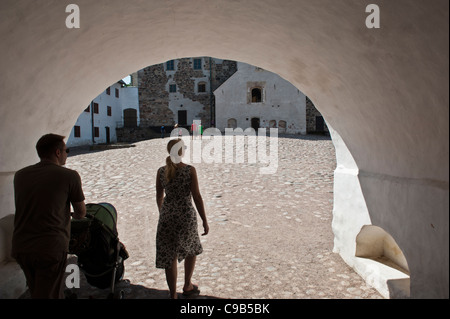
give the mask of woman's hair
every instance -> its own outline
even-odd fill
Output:
[[[166,164],[165,177],[167,182],[170,182],[175,176],[175,175],[177,168],[176,164],[180,163],[181,161],[181,157],[183,154],[184,142],[180,139],[173,139],[168,142],[167,146],[167,150],[169,154],[169,155],[166,159]],[[173,150],[171,149],[175,146]],[[178,153],[177,151],[178,148]]]

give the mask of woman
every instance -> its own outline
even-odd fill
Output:
[[[195,265],[197,255],[201,254],[203,250],[199,239],[198,232],[196,212],[192,204],[192,197],[203,223],[204,232],[201,236],[208,235],[209,229],[202,199],[199,189],[197,175],[195,168],[189,165],[182,163],[181,158],[184,154],[185,145],[181,139],[176,139],[168,141],[167,150],[170,154],[166,159],[166,165],[158,169],[156,180],[156,199],[160,214],[157,231],[156,242],[156,268],[165,268],[166,278],[170,292],[170,298],[177,299],[176,287],[177,279],[177,262],[185,261],[185,283],[183,289],[183,295],[187,296],[200,293],[198,286],[192,284],[191,280]],[[166,195],[164,198],[164,190]]]

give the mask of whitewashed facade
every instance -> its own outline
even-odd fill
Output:
[[[223,131],[228,127],[233,128],[238,127],[244,129],[251,127],[256,128],[278,128],[279,133],[298,134],[306,134],[306,96],[290,83],[276,74],[245,63],[238,62],[238,70],[226,81],[214,91],[216,102],[216,117],[217,123],[216,127]]]
[[[116,128],[124,126],[124,111],[127,112],[131,111],[131,114],[135,114],[136,120],[136,126],[139,125],[139,111],[138,88],[133,86],[125,86],[124,81],[119,81],[108,88],[94,99],[91,103],[80,115],[71,131],[66,144],[69,147],[108,143],[117,143]]]

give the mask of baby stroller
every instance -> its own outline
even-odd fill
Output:
[[[104,289],[110,286],[111,290],[107,298],[114,299],[122,299],[124,295],[123,291],[115,292],[115,284],[123,277],[124,271],[124,262],[129,256],[124,245],[119,241],[117,229],[116,225],[117,221],[117,212],[113,205],[106,203],[91,204],[86,204],[87,213],[85,218],[79,220],[75,219],[71,219],[71,236],[69,246],[69,253],[77,255],[78,259],[77,263],[80,269],[84,274],[89,284],[98,288]]]

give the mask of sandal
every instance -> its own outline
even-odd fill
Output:
[[[199,290],[197,285],[193,285],[193,289],[188,291],[183,291],[182,295],[185,296],[191,296],[195,294],[199,294],[200,292],[200,290]]]

